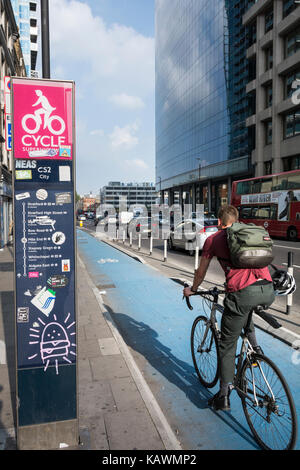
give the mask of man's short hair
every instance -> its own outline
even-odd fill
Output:
[[[225,226],[238,221],[239,215],[238,211],[234,206],[230,205],[225,205],[221,206],[218,212],[218,217],[220,220],[222,225]]]

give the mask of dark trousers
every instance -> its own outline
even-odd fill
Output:
[[[235,358],[238,339],[243,329],[246,325],[250,311],[255,307],[259,305],[263,305],[268,306],[272,304],[274,300],[274,293],[273,284],[259,285],[255,283],[239,291],[227,294],[224,300],[224,311],[221,323],[221,338],[219,351],[220,353],[220,380],[224,383],[232,383],[234,378],[235,364]],[[254,325],[252,320],[249,331],[254,332]]]

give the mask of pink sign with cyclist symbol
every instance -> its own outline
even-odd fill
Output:
[[[73,147],[73,83],[49,81],[12,79],[13,107],[13,138],[14,154],[15,158],[30,159],[51,159],[68,160],[72,159]]]

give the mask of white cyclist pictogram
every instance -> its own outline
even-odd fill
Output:
[[[42,125],[42,115],[44,115],[44,124],[43,129],[47,128],[52,134],[57,135],[61,135],[65,130],[65,122],[60,116],[56,115],[51,115],[56,108],[51,106],[46,96],[44,96],[42,90],[35,90],[36,95],[38,96],[38,100],[32,105],[34,107],[40,105],[42,106],[33,113],[35,114],[26,114],[22,119],[22,126],[25,131],[29,134],[36,134],[40,129]],[[36,127],[28,127],[27,122],[34,121]],[[59,125],[54,129],[52,124],[57,121]]]

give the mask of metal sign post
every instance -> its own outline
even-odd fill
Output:
[[[77,348],[76,297],[75,187],[74,83],[68,81],[36,80],[13,77],[11,81],[12,111],[12,147],[14,163],[14,226],[16,338],[17,412],[17,443],[19,449],[50,449],[59,448],[61,444],[73,446],[78,444],[77,367]]]

